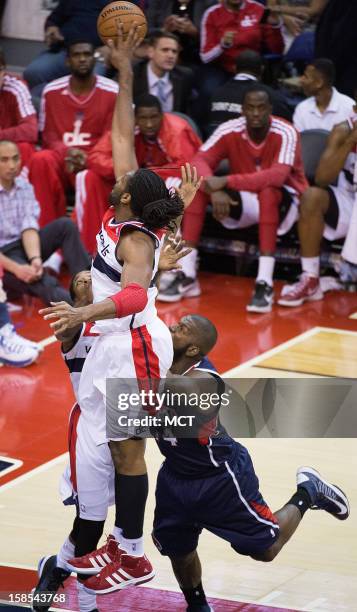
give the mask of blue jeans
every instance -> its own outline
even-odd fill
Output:
[[[0,329],[5,325],[10,322],[11,322],[10,319],[8,312],[7,304],[5,303],[0,303]]]
[[[65,50],[61,50],[56,52],[50,51],[45,51],[39,54],[27,67],[24,72],[24,78],[27,82],[30,88],[33,97],[40,97],[45,86],[48,82],[69,74],[69,69],[66,63],[67,54]],[[104,76],[110,75],[110,70],[103,62],[96,62],[95,73]]]
[[[310,62],[314,57],[314,32],[308,31],[303,33],[296,37],[287,53],[284,57],[284,62],[291,61],[303,61]]]

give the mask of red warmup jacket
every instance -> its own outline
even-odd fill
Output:
[[[200,56],[203,63],[208,63],[216,60],[225,71],[236,73],[235,64],[236,59],[241,52],[247,49],[259,52],[282,53],[284,48],[284,43],[280,25],[273,26],[267,23],[261,23],[265,8],[263,5],[253,0],[243,0],[239,11],[233,11],[221,4],[214,5],[204,13],[201,26],[201,41]],[[226,32],[234,32],[233,46],[229,48],[222,48],[221,39]]]
[[[149,143],[145,141],[140,131],[136,130],[135,139],[135,149],[139,167],[156,168],[161,169],[158,173],[163,179],[180,174],[180,167],[183,163],[191,161],[201,145],[201,141],[186,120],[176,115],[169,113],[164,113],[162,123],[155,143]],[[107,131],[88,155],[86,166],[107,180],[114,180],[114,172],[112,155],[111,132]]]
[[[300,137],[295,128],[288,122],[280,118],[272,116],[269,130],[264,141],[258,145],[250,140],[246,127],[246,121],[244,117],[221,124],[202,146],[192,162],[197,168],[199,174],[205,177],[213,175],[216,168],[221,160],[228,159],[231,173],[228,177],[227,186],[232,189],[239,191],[247,191],[258,193],[267,187],[273,187],[280,188],[285,185],[293,189],[296,193],[301,194],[309,187],[304,172],[301,150]]]
[[[80,96],[73,95],[70,85],[71,76],[66,76],[51,82],[46,86],[42,94],[39,121],[39,128],[42,135],[43,148],[50,149],[58,152],[61,157],[65,157],[67,149],[73,147],[80,148],[87,152],[96,144],[105,132],[110,128],[119,85],[110,79],[97,75],[94,87],[88,94]]]
[[[4,76],[2,85],[0,89],[0,139],[10,140],[17,143],[24,142],[35,144],[38,138],[38,125],[36,112],[33,106],[30,93],[26,84],[17,76],[6,73]]]

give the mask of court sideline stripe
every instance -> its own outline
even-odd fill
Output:
[[[0,487],[0,494],[17,485],[22,483],[32,477],[42,472],[46,471],[50,468],[60,463],[68,457],[68,452],[66,452],[39,466],[29,471],[6,483]]]

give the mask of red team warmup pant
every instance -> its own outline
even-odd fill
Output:
[[[256,194],[259,202],[259,244],[261,253],[274,253],[276,245],[277,233],[279,222],[279,208],[282,198],[282,192],[280,188],[267,187]],[[182,232],[184,240],[194,244],[198,244],[204,223],[207,206],[209,202],[209,196],[199,190],[194,200],[185,212],[183,220],[183,227]]]
[[[91,170],[86,170],[77,174],[76,179],[76,189],[75,214],[76,220],[83,244],[88,252],[92,254],[96,252],[96,235],[100,229],[102,222],[103,216],[109,205],[109,196],[113,188],[115,180],[107,181]]]
[[[16,143],[16,144],[20,152],[21,160],[21,169],[28,167],[31,159],[35,152],[35,147],[33,144],[25,142]]]
[[[39,223],[41,227],[58,218],[66,214],[66,198],[65,191],[71,187],[74,188],[75,182],[75,175],[67,172],[65,168],[65,162],[58,152],[51,150],[42,150],[35,153],[32,157],[29,166],[29,179],[34,188],[36,197],[40,205],[41,211]]]

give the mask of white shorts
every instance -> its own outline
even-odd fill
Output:
[[[173,350],[171,334],[168,328],[157,316],[155,319],[150,323],[128,331],[101,335],[96,338],[85,362],[80,381],[78,394],[83,417],[87,422],[87,426],[97,444],[107,443],[109,439],[116,440],[120,438],[107,435],[106,420],[106,379],[156,379],[165,378],[168,369],[172,366]]]
[[[242,204],[242,214],[238,220],[228,217],[221,221],[222,225],[228,229],[236,229],[249,227],[259,223],[259,203],[258,194],[253,192],[239,191]],[[285,217],[281,222],[278,229],[278,235],[283,235],[287,233],[298,219],[299,196],[290,187],[284,186],[284,189],[289,192],[292,198],[292,202]]]
[[[60,481],[60,494],[64,505],[77,504],[80,518],[95,521],[102,521],[106,519],[108,507],[115,503],[115,471],[110,451],[107,443],[98,447],[83,417],[79,405],[75,404],[71,412],[69,422],[69,446],[70,456],[69,463],[66,467]]]
[[[333,228],[326,224],[324,230],[324,238],[330,241],[338,240],[338,239],[346,237],[350,225],[355,196],[349,191],[343,188],[336,186],[329,186],[330,198],[333,193],[338,209],[338,218],[337,227]]]

